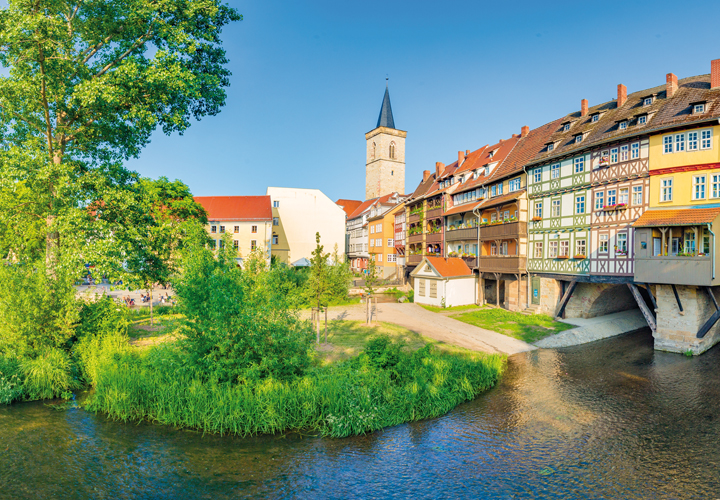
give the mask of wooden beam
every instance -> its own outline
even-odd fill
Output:
[[[676,288],[675,284],[672,284],[671,286],[674,293],[679,310],[680,315],[684,315],[685,314]]]
[[[651,300],[651,303],[653,307],[653,312],[655,312],[658,308],[655,298],[652,293],[651,288],[650,290],[650,285],[646,283],[645,287]]]
[[[718,309],[706,322],[700,329],[697,334],[697,338],[703,338],[708,332],[715,324],[720,318],[720,309]]]
[[[568,302],[578,283],[578,281],[575,280],[571,281],[562,298],[556,310],[555,315],[556,318],[562,318],[562,315]]]
[[[563,281],[576,281],[580,283],[598,283],[621,284],[633,283],[633,276],[590,275],[579,275],[548,273],[532,271],[535,276]]]
[[[655,333],[657,328],[656,321],[654,316],[648,307],[645,301],[639,291],[636,285],[632,283],[627,284],[641,311],[653,333]]]
[[[711,299],[715,307],[716,311],[720,309],[720,308],[710,286],[705,286],[707,287],[704,287],[707,293]]]

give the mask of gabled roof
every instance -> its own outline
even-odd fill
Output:
[[[544,147],[550,136],[556,131],[560,124],[560,119],[554,121],[529,131],[525,137],[520,138],[503,163],[499,165],[491,175],[490,181],[498,180],[507,176],[520,172],[530,159],[536,156]]]
[[[443,277],[473,276],[472,272],[463,259],[457,258],[425,257],[429,264]],[[419,269],[422,266],[418,266]]]
[[[720,206],[713,208],[668,209],[662,210],[648,210],[632,225],[635,227],[658,227],[695,225],[712,223],[720,214]]]
[[[376,128],[379,127],[385,127],[395,129],[395,125],[390,102],[389,93],[387,85],[386,88],[380,112]]]
[[[505,203],[509,201],[513,201],[519,199],[526,191],[526,189],[522,189],[513,192],[491,198],[486,200],[481,204],[480,208],[484,210],[485,209]]]
[[[461,213],[470,212],[475,208],[481,205],[483,201],[478,202],[464,203],[464,204],[456,206],[444,212],[444,215],[447,216]]]
[[[370,199],[363,202],[348,216],[348,220],[358,217],[368,210],[374,205],[395,205],[396,203],[391,202],[392,197],[397,197],[398,203],[403,202],[406,198],[405,196],[397,193],[391,193],[381,197]]]
[[[194,197],[195,201],[203,206],[207,212],[209,221],[271,221],[272,217],[271,196],[206,196],[204,197]]]
[[[335,203],[339,206],[345,211],[347,216],[350,216],[363,202],[359,200],[340,199]]]

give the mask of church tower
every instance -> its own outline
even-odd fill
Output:
[[[376,128],[365,134],[367,143],[366,166],[366,199],[371,199],[395,192],[405,194],[405,141],[407,132],[395,128],[387,85],[385,92]]]

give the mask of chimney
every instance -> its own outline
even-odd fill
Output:
[[[459,168],[463,162],[465,158],[465,153],[462,151],[458,151],[458,159],[457,164]]]
[[[424,170],[423,173],[423,183],[426,182],[431,175],[431,171],[427,170]]]
[[[520,136],[522,137],[526,137],[529,133],[529,128],[528,126],[524,126],[521,128],[521,132]]]
[[[666,76],[666,97],[670,99],[678,89],[678,83],[677,76],[672,73],[668,73]]]
[[[618,84],[617,89],[617,106],[618,108],[624,105],[627,99],[627,90],[626,86],[622,84]]]
[[[444,164],[440,162],[436,162],[436,178],[438,178],[442,172],[445,166]]]
[[[711,61],[711,89],[720,88],[720,59],[716,59]]]
[[[588,112],[588,100],[586,99],[582,99],[581,102],[581,115],[582,117],[587,116]]]
[[[466,158],[468,155],[469,157],[470,152],[471,152],[470,150],[466,150],[465,153]]]

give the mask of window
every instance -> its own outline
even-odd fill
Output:
[[[493,222],[497,220],[497,215],[496,213],[492,213],[491,216],[490,221]]]
[[[374,225],[370,225],[370,234],[374,234],[375,230],[375,229]]]
[[[535,242],[534,245],[534,257],[537,258],[542,258],[543,256],[543,242]]]
[[[618,233],[616,239],[617,243],[616,254],[627,255],[627,233]]]
[[[625,162],[623,161],[628,161],[629,147],[630,146],[625,145],[620,147],[620,161]]]
[[[578,214],[584,214],[585,212],[585,195],[581,195],[576,197],[575,202],[575,213]]]
[[[503,193],[503,185],[501,182],[499,185],[498,183],[498,188],[497,193],[498,195],[502,195]]]
[[[508,255],[508,243],[507,241],[503,241],[501,244],[500,249],[500,255]]]
[[[617,163],[618,159],[618,148],[612,148],[610,154],[610,162],[613,163]]]
[[[640,155],[639,152],[639,143],[633,143],[631,146],[631,159],[638,159]]]
[[[638,125],[642,125],[646,124],[647,120],[647,115],[642,115],[638,117],[637,122]]]
[[[378,238],[377,240],[376,238],[376,247],[382,247],[382,239]]]
[[[643,203],[643,187],[641,186],[634,186],[633,189],[633,197],[632,201],[633,205],[642,205]]]
[[[418,281],[418,295],[423,296],[425,296],[425,280],[421,279],[419,280]]]
[[[575,143],[579,143],[582,142],[583,139],[583,135],[581,134],[576,136],[575,137]]]
[[[623,121],[619,123],[619,128],[620,130],[624,130],[627,129],[628,123],[627,121]]]
[[[663,137],[663,154],[673,153],[673,141],[672,136],[668,135]]]
[[[377,254],[377,262],[382,262],[383,260],[383,254],[381,253],[379,254]]]
[[[705,113],[705,105],[704,103],[702,104],[698,104],[694,105],[693,110],[693,114]]]
[[[569,241],[565,240],[566,241],[560,241],[559,244],[559,248],[560,256],[568,256],[569,254]]]
[[[222,240],[218,240],[219,248],[222,249],[223,249],[225,245],[223,244],[226,243]]]
[[[604,192],[596,192],[595,195],[595,210],[598,211],[602,210],[604,207]]]
[[[563,132],[565,132],[569,130],[570,128],[570,123],[565,123],[563,127]]]
[[[509,181],[509,192],[520,190],[521,186],[521,180],[520,178],[516,178]]]
[[[372,145],[371,156],[371,157],[373,160],[376,156],[376,145],[374,142]]]
[[[389,263],[396,262],[396,254],[388,254],[387,258],[387,262]]]
[[[554,148],[554,143],[549,143],[547,146],[547,150],[550,151],[552,151]]]
[[[557,199],[558,200],[552,200],[551,217],[559,217],[561,214],[561,200]]]
[[[279,243],[279,237],[277,235],[273,235],[272,240],[272,244],[274,245],[278,245]]]
[[[682,133],[680,134],[676,134],[675,136],[675,140],[674,151],[677,152],[685,151],[685,135],[686,134]]]
[[[234,226],[234,232],[235,234],[239,233],[240,226]]]
[[[541,218],[542,216],[542,202],[536,202],[534,208],[535,217]]]
[[[689,151],[693,151],[698,149],[698,132],[690,132],[688,133],[687,142],[687,150]]]
[[[219,228],[219,232],[222,234],[225,233],[225,226],[222,226],[222,224]]]
[[[701,149],[711,149],[712,147],[712,131],[710,128],[709,130],[705,130],[701,131]]]
[[[382,224],[380,223],[379,222],[376,226],[376,232],[378,233],[382,232]]]
[[[536,183],[536,184],[541,182],[542,180],[542,169],[538,168],[534,170],[533,178],[533,182]]]
[[[495,185],[494,184],[491,188],[491,195],[492,197],[496,196],[497,192],[497,186]]]
[[[390,247],[394,247],[394,239],[392,238],[388,238],[387,241],[387,246]]]
[[[251,228],[251,233],[257,233],[257,226],[253,225]],[[221,225],[221,230],[223,229]]]
[[[667,202],[672,201],[673,195],[672,191],[673,189],[673,181],[672,177],[667,179],[661,179],[661,197],[660,202]]]
[[[586,255],[586,240],[584,239],[579,239],[577,240],[576,241],[576,250],[575,255]]]
[[[580,173],[584,171],[584,157],[574,158],[575,174]]]
[[[719,198],[720,196],[720,174],[713,174],[711,177],[711,197],[714,198]]]
[[[497,255],[497,246],[495,242],[491,243],[491,255]]]
[[[591,122],[595,123],[596,122],[599,120],[599,114],[593,114],[591,118]]]
[[[273,201],[273,207],[275,208],[279,208],[279,201]]]
[[[648,106],[652,104],[652,97],[645,97],[643,101],[643,106]]]
[[[390,159],[395,159],[395,143],[393,142],[391,142],[389,148],[389,155]]]
[[[549,258],[557,258],[558,254],[558,242],[556,241],[550,241],[549,244]]]
[[[558,163],[551,166],[551,179],[556,179],[560,177],[560,164]]]
[[[610,206],[616,205],[616,191],[617,190],[613,189],[607,191],[607,205]]]
[[[235,251],[239,250],[239,242],[238,240],[234,240],[233,243],[233,247]]]
[[[629,201],[629,188],[621,188],[619,191],[618,203],[627,205]]]
[[[509,210],[505,210],[503,214],[503,219],[505,220],[509,219],[510,215],[510,214]]]
[[[699,176],[693,176],[693,199],[696,200],[705,199],[706,185],[706,175],[701,175]]]
[[[370,247],[374,247],[374,241],[375,241],[374,239],[370,239],[369,241],[369,245]]]
[[[599,237],[599,247],[598,252],[601,253],[608,253],[608,249],[609,235],[607,234],[600,234]]]
[[[217,231],[217,226],[213,225],[211,227],[211,231],[209,232],[213,233],[216,233]]]

